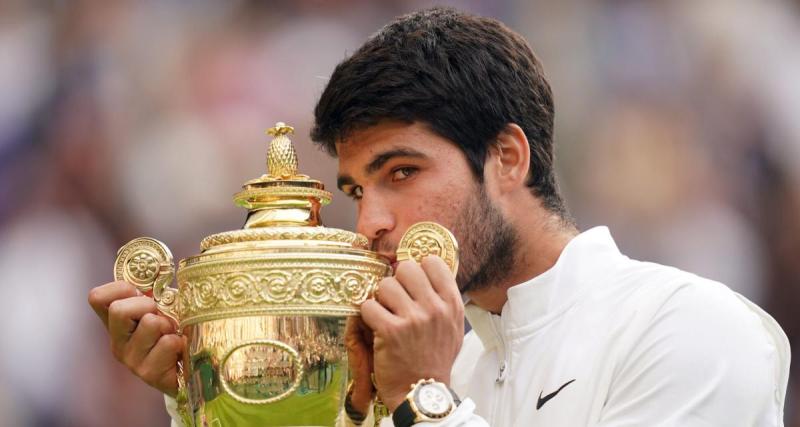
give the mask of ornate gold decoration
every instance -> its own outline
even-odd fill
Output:
[[[400,241],[396,252],[398,261],[413,259],[418,262],[428,255],[436,255],[443,259],[453,273],[456,274],[458,269],[458,247],[456,239],[448,229],[434,222],[420,222],[413,225],[405,232]]]
[[[131,282],[142,292],[152,295],[160,311],[178,322],[178,333],[186,337],[188,347],[178,365],[178,403],[180,415],[186,427],[208,424],[267,426],[334,425],[339,418],[348,374],[344,341],[345,318],[359,315],[359,306],[373,291],[379,281],[392,272],[387,260],[369,250],[369,241],[360,234],[321,226],[320,208],[332,200],[322,183],[298,172],[297,155],[288,136],[294,131],[291,127],[279,122],[267,132],[273,136],[267,156],[268,173],[246,182],[233,200],[248,211],[244,229],[214,234],[201,240],[201,253],[179,261],[176,275],[171,253],[163,243],[151,238],[137,238],[120,248],[114,267],[115,279]],[[448,262],[457,262],[455,241],[436,227],[426,226],[408,238],[403,250],[416,259],[427,253],[438,253]],[[308,407],[314,401],[314,410],[295,411],[295,407]],[[167,287],[177,274],[177,289]],[[325,392],[325,400],[314,397]]]
[[[266,228],[257,228],[229,231],[208,236],[201,241],[201,249],[205,251],[213,247],[233,243],[242,242],[275,240],[283,242],[288,241],[312,241],[317,242],[321,245],[328,244],[334,244],[338,246],[368,249],[369,245],[367,238],[363,235],[347,231],[323,227],[310,227],[306,228],[288,227],[270,227]]]
[[[177,291],[168,287],[174,276],[173,256],[165,244],[155,239],[147,237],[140,237],[129,242],[118,250],[114,270],[114,279],[118,281],[126,281],[132,284],[141,292],[145,294],[151,294],[156,302],[159,309],[168,316],[177,321],[177,314],[173,306]]]
[[[335,262],[287,261],[254,260],[249,262],[209,265],[179,271],[179,305],[182,326],[208,320],[233,316],[262,314],[283,315],[311,314],[320,315],[357,315],[360,303],[364,301],[374,285],[386,275],[387,267],[377,260],[373,263],[345,264]]]
[[[150,238],[137,238],[121,247],[118,251],[114,269],[114,278],[118,281],[126,281],[134,285],[143,293],[151,292],[156,281],[158,280],[170,282],[174,273],[172,255],[168,248],[160,241]]]
[[[287,136],[294,133],[294,128],[282,122],[278,122],[275,127],[268,129],[267,134],[275,136],[269,147],[267,164],[270,176],[279,179],[291,179],[297,176],[298,162],[295,149]]]

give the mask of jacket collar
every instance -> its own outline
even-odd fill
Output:
[[[553,267],[536,277],[508,289],[508,298],[499,317],[473,304],[468,302],[465,308],[465,316],[487,350],[493,347],[505,336],[512,337],[521,333],[528,333],[538,329],[567,310],[594,283],[600,283],[612,274],[621,259],[626,259],[619,251],[607,227],[603,226],[590,229],[573,238],[565,247]]]

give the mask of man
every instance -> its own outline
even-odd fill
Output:
[[[357,231],[368,236],[375,250],[393,259],[400,237],[411,224],[427,219],[452,229],[461,246],[461,267],[455,280],[438,257],[395,263],[396,275],[381,282],[378,297],[362,304],[362,323],[350,322],[347,341],[354,381],[346,408],[356,424],[364,418],[377,394],[394,414],[394,424],[404,427],[422,419],[439,426],[755,426],[781,425],[788,370],[788,341],[771,316],[722,285],[669,267],[635,261],[619,253],[606,227],[578,234],[558,193],[553,168],[553,105],[551,91],[538,60],[522,38],[497,21],[445,9],[432,9],[401,17],[384,28],[336,68],[316,108],[312,138],[339,158],[339,188],[358,203]],[[93,289],[89,301],[108,326],[115,355],[145,381],[168,394],[176,392],[175,363],[183,345],[167,320],[155,315],[152,301],[136,295],[131,285],[116,282]],[[464,313],[474,329],[463,337]],[[459,398],[436,393],[448,388]],[[457,407],[435,405],[452,400]],[[362,339],[371,331],[375,341]]]

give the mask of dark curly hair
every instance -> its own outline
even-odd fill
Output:
[[[449,8],[433,8],[399,17],[375,34],[351,56],[336,67],[315,108],[315,124],[310,137],[335,157],[335,144],[346,139],[350,132],[374,125],[383,120],[426,123],[437,134],[450,140],[464,151],[478,182],[482,182],[487,151],[509,122],[519,125],[527,136],[531,150],[530,173],[527,185],[548,210],[566,217],[566,211],[557,187],[553,166],[553,132],[554,110],[551,88],[544,75],[542,65],[524,39],[497,20],[468,14]]]

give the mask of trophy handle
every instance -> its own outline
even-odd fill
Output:
[[[173,279],[175,272],[172,255],[168,247],[163,243],[155,239],[147,237],[141,237],[132,240],[118,250],[114,271],[115,280],[128,282],[134,285],[140,292],[153,298],[160,312],[180,325],[177,307],[177,298],[179,291],[169,286]]]
[[[459,249],[457,241],[453,234],[446,228],[438,223],[425,221],[413,224],[402,236],[397,248],[396,255],[398,261],[409,260],[413,260],[420,263],[423,257],[430,255],[436,255],[443,259],[450,269],[453,274],[457,274],[459,263]]]

